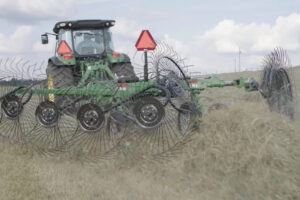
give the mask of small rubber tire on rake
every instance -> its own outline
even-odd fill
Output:
[[[133,113],[137,122],[139,126],[145,129],[149,129],[154,128],[160,125],[161,122],[165,115],[165,112],[163,104],[158,100],[153,97],[149,96],[145,96],[147,97],[143,97],[138,101],[137,101],[133,109]]]

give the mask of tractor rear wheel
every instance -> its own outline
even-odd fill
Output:
[[[111,68],[112,72],[116,74],[118,78],[118,82],[135,82],[139,80],[138,78],[135,74],[134,69],[131,63],[116,63],[118,64],[114,64]]]
[[[70,87],[75,86],[75,81],[72,69],[71,67],[63,66],[57,66],[50,62],[49,62],[48,66],[46,70],[47,76],[47,88],[50,89],[66,88]],[[51,102],[55,102],[57,106],[61,109],[65,110],[68,114],[73,113],[74,109],[71,105],[73,101],[73,98],[67,95],[57,96],[59,95],[49,94],[47,99]]]

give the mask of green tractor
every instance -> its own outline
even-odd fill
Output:
[[[66,21],[56,23],[53,29],[57,40],[55,55],[49,59],[47,69],[48,89],[60,88],[74,86],[83,87],[93,80],[117,80],[123,82],[136,82],[138,79],[135,74],[129,58],[126,54],[121,54],[114,51],[111,33],[109,29],[111,27],[116,23],[112,20],[79,20],[77,21]],[[60,98],[55,99],[54,95],[50,95],[49,100],[54,101],[62,106],[66,103],[64,102],[59,102]],[[48,44],[48,33],[42,35],[42,44]]]

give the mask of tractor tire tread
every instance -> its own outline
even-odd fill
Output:
[[[47,70],[47,76],[50,75],[51,75],[53,82],[53,83],[54,88],[59,88],[69,86],[74,86],[75,81],[74,79],[73,72],[71,67],[61,66],[57,66],[52,63],[49,63],[46,72]]]

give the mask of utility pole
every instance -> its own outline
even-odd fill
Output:
[[[241,66],[240,57],[242,52],[241,51],[239,47],[239,53],[238,51],[239,55],[239,73],[241,70]]]
[[[234,58],[234,72],[238,72],[236,70],[236,58]]]

